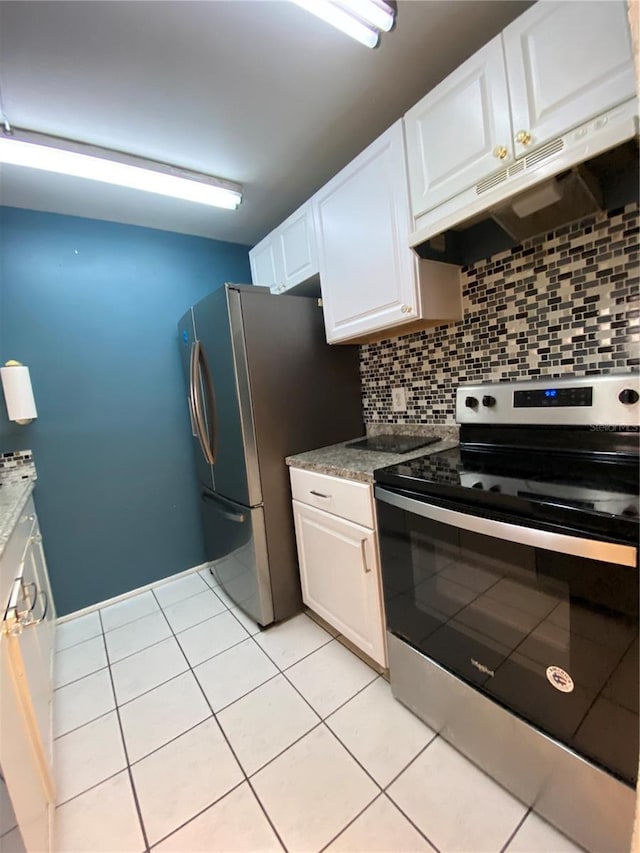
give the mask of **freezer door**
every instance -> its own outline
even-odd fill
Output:
[[[179,321],[178,327],[181,358],[185,380],[185,392],[184,401],[190,417],[190,426],[194,444],[194,451],[198,480],[201,485],[211,489],[215,487],[212,475],[212,468],[203,450],[202,438],[198,430],[194,400],[197,391],[199,401],[204,400],[204,390],[201,383],[198,387],[194,384],[197,373],[194,368],[194,358],[196,354],[196,344],[192,308]],[[210,427],[207,409],[203,406],[202,411],[204,420],[203,427],[205,434],[210,433]]]
[[[241,371],[239,382],[227,297],[227,288],[220,288],[193,307],[194,326],[200,354],[199,376],[206,378],[206,365],[210,373],[211,389],[204,382],[203,404],[207,421],[211,426],[210,441],[215,454],[212,468],[214,489],[216,493],[242,505],[258,505],[262,499],[257,464],[253,465],[251,460],[255,458],[251,402],[245,371]],[[234,333],[242,340],[242,327]],[[249,472],[251,472],[251,489],[249,482]]]
[[[208,490],[203,490],[201,494],[201,507],[203,522],[206,556],[216,580],[231,599],[246,613],[261,625],[269,625],[274,619],[266,541],[263,507],[250,508],[228,500]]]

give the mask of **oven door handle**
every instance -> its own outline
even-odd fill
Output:
[[[634,568],[637,566],[637,551],[635,547],[583,538],[531,528],[477,516],[427,503],[392,492],[377,485],[374,490],[376,499],[406,511],[434,521],[450,525],[471,532],[487,535],[491,537],[537,548]]]

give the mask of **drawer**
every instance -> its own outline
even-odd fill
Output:
[[[375,518],[373,502],[373,487],[369,484],[291,467],[290,472],[293,498],[301,502],[321,509],[371,529],[375,529]]]

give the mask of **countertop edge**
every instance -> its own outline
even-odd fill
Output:
[[[20,515],[33,492],[35,487],[35,479],[29,479],[10,484],[11,486],[4,485],[0,486],[0,490],[10,488],[15,496],[10,508],[0,515],[0,558],[2,558],[5,548],[19,520]]]
[[[344,442],[296,455],[292,455],[285,458],[287,466],[326,475],[373,484],[375,470],[408,461],[426,455],[430,455],[456,447],[459,443],[457,439],[444,438],[439,444],[425,446],[404,454],[376,452],[346,448]],[[334,460],[337,454],[339,461]]]

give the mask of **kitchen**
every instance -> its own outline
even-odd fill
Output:
[[[2,359],[16,358],[31,365],[40,418],[27,428],[3,424],[2,450],[33,449],[38,473],[36,500],[59,615],[77,611],[203,563],[193,473],[185,390],[176,353],[175,325],[183,311],[225,281],[250,282],[248,247],[163,231],[138,230],[75,207],[76,220],[51,214],[53,207],[12,203],[10,173],[2,196],[10,201],[3,213]],[[637,249],[637,206],[614,206],[610,216],[598,215],[584,227],[565,226],[508,258],[478,259],[462,272],[462,320],[361,345],[364,421],[370,424],[419,424],[426,427],[454,424],[452,402],[461,363],[468,382],[570,373],[574,357],[577,373],[630,370],[637,366],[637,309],[633,304]],[[402,107],[295,202],[292,197],[259,236],[272,229],[346,163],[523,10],[520,5],[432,81],[415,90]],[[569,269],[590,282],[596,271],[607,269],[606,252],[623,254],[608,278],[576,297],[564,273]],[[525,278],[543,265],[555,292],[548,302]],[[566,342],[562,327],[574,312],[581,324],[585,341]],[[10,68],[2,103],[14,124],[43,128],[43,120],[20,121],[9,114]],[[406,412],[392,410],[392,386],[406,388]],[[79,138],[54,114],[44,129]],[[168,376],[175,392],[169,402],[155,390]],[[597,325],[592,319],[593,302],[611,319]],[[99,140],[118,149],[114,127]],[[400,30],[400,12],[397,31],[383,37],[383,48]],[[522,314],[505,326],[501,318]],[[223,239],[234,239],[229,224]],[[434,393],[433,369],[439,376]],[[144,282],[135,272],[146,270]]]

